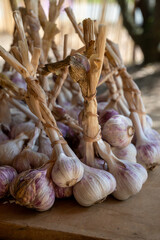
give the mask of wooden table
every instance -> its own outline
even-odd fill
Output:
[[[93,206],[89,208],[85,208],[78,205],[74,199],[65,199],[56,201],[52,209],[46,212],[40,213],[19,206],[14,204],[0,204],[0,239],[15,240],[70,240],[72,239],[77,240],[84,239],[82,240],[91,239],[122,240],[129,240],[133,239],[138,240],[160,240],[160,167],[157,167],[156,169],[149,173],[149,178],[147,182],[140,193],[126,201],[118,201],[111,197],[109,197],[105,202]]]

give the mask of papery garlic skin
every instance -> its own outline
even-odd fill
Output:
[[[26,207],[35,209],[38,211],[45,211],[51,208],[54,203],[55,199],[55,194],[53,184],[51,179],[50,179],[46,176],[47,172],[47,170],[29,170],[19,174],[12,182],[10,188],[10,192],[12,196],[16,199],[16,203]]]
[[[9,166],[1,166],[0,169],[0,198],[2,198],[8,195],[9,193],[9,187],[13,179],[16,177],[17,173],[16,171],[13,167]]]
[[[137,161],[148,169],[151,169],[155,167],[155,166],[160,164],[160,145],[154,142],[149,142],[149,140],[147,144],[147,142],[142,144],[138,144],[136,145],[137,151]]]
[[[114,191],[113,195],[116,199],[121,200],[125,200],[132,196],[136,194],[141,190],[142,186],[145,182],[147,179],[148,175],[146,169],[141,165],[137,163],[133,163],[128,161],[120,160],[119,159],[119,163],[111,166],[109,171],[112,173],[116,180],[117,184],[116,190]]]
[[[46,155],[50,158],[52,154],[53,149],[52,148],[50,140],[45,134],[46,133],[42,133],[39,138],[39,145],[38,152],[41,153],[45,154]]]
[[[136,155],[137,157],[137,152],[136,148],[133,144],[129,144],[127,147],[123,148],[112,147],[112,151],[117,158],[133,162],[137,162]]]
[[[145,127],[150,128],[153,126],[153,122],[152,118],[148,115],[146,113],[146,124],[147,126]]]
[[[99,202],[101,202],[105,200],[108,195],[112,193],[115,189],[116,187],[116,183],[115,179],[112,174],[106,171],[92,168],[88,167],[86,168],[85,166],[85,169],[83,177],[80,182],[77,183],[73,188],[73,194],[76,200],[79,204],[83,206],[88,207]]]
[[[55,193],[56,198],[67,198],[72,196],[73,194],[73,188],[71,187],[67,187],[63,188],[58,186],[54,183],[53,182]]]
[[[29,170],[30,169],[34,169],[40,167],[44,164],[48,162],[49,160],[48,156],[42,153],[34,152],[33,150],[29,149],[24,149],[19,155],[14,158],[13,162],[13,166],[17,171],[19,173],[23,171]]]
[[[8,136],[6,134],[5,135],[1,129],[0,130],[0,144],[4,142],[5,141],[9,140]]]
[[[102,136],[104,140],[105,140],[113,146],[116,147],[123,148],[127,146],[131,143],[134,134],[134,130],[132,122],[130,119],[124,116],[120,115],[116,115],[112,117],[104,124],[104,126],[102,132]]]
[[[60,156],[55,163],[52,170],[52,179],[54,183],[60,187],[70,187],[74,185],[78,182],[80,181],[83,176],[84,169],[81,162],[75,158],[73,157],[66,157],[66,155],[62,153],[61,152]]]

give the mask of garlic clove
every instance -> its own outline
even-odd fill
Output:
[[[52,181],[47,175],[47,169],[43,170],[44,169],[38,169],[34,170],[33,169],[22,172],[12,181],[10,188],[10,192],[12,196],[16,199],[16,203],[26,207],[35,209],[38,211],[45,211],[51,208],[54,203],[55,199],[55,194],[53,185]]]
[[[49,160],[48,156],[42,153],[34,152],[33,150],[29,149],[24,149],[19,155],[14,158],[13,162],[13,166],[19,173],[23,171],[29,170],[30,169],[34,169],[40,167],[44,164],[48,162]]]
[[[85,169],[83,177],[73,188],[73,194],[76,200],[79,204],[83,206],[88,207],[94,204],[104,201],[108,195],[112,193],[115,189],[116,187],[116,183],[115,179],[112,174],[106,171],[92,168],[90,167],[85,166]]]
[[[13,179],[16,177],[17,173],[15,169],[13,167],[9,166],[1,166],[0,169],[0,198],[6,197],[9,193],[9,187]]]
[[[132,144],[129,144],[127,147],[123,148],[112,147],[112,151],[117,158],[130,161],[133,162],[137,162],[137,161],[136,157],[137,153],[136,147]]]
[[[53,182],[55,193],[56,198],[67,198],[72,196],[73,194],[73,188],[71,187],[63,187],[63,188],[58,186],[54,183]]]
[[[67,157],[65,154],[61,153],[59,157],[56,161],[53,167],[52,172],[52,179],[56,185],[57,185],[60,187],[70,187],[74,185],[79,181],[80,181],[83,176],[84,169],[81,162],[75,158],[73,157]]]
[[[127,146],[131,143],[134,134],[134,130],[132,122],[130,119],[124,116],[120,115],[116,115],[112,117],[104,124],[104,126],[102,132],[102,136],[104,140],[105,140],[113,146],[116,147],[123,148]]]

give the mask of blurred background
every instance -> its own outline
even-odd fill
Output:
[[[129,71],[133,76],[142,91],[142,95],[145,102],[146,110],[153,118],[154,122],[154,126],[156,129],[160,129],[160,65],[159,63],[160,59],[160,0],[84,0],[65,0],[63,8],[59,18],[57,21],[58,28],[62,31],[56,35],[56,42],[61,50],[63,43],[63,37],[65,33],[69,34],[69,43],[68,45],[70,49],[77,49],[81,47],[82,43],[74,30],[72,25],[63,9],[69,6],[73,9],[77,22],[80,23],[85,18],[97,19],[99,23],[105,23],[107,26],[107,38],[119,44],[120,50],[124,61],[127,66]],[[0,44],[9,51],[12,35],[14,28],[14,24],[9,0],[0,0]],[[48,0],[41,0],[42,5],[47,15],[49,3]],[[19,6],[23,6],[23,0],[18,0]]]

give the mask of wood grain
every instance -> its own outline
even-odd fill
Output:
[[[160,240],[160,167],[157,167],[156,169],[149,173],[149,178],[147,182],[140,193],[126,201],[118,201],[111,197],[109,197],[105,202],[93,206],[89,208],[85,208],[78,205],[74,199],[69,199],[57,200],[51,210],[43,213],[39,213],[32,210],[21,207],[14,204],[4,204],[0,203],[0,239],[15,240],[45,240],[43,239],[50,240],[58,239],[67,240],[82,240],[80,239],[86,240],[90,239],[97,240],[152,240]]]

